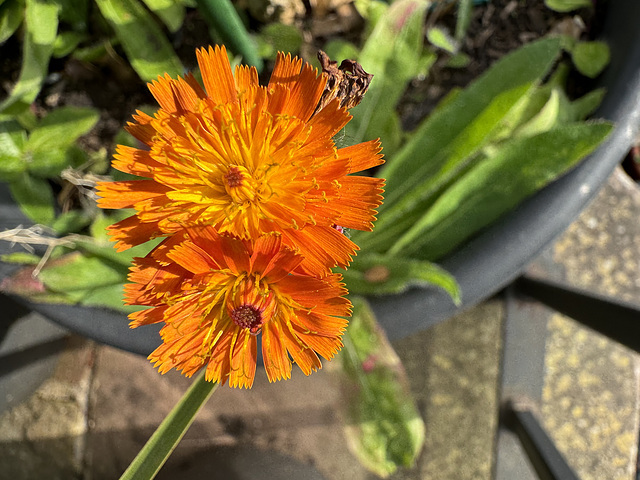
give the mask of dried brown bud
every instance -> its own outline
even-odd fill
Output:
[[[323,72],[328,78],[321,98],[315,112],[316,113],[321,110],[330,102],[335,98],[339,98],[340,106],[349,109],[358,105],[366,92],[373,77],[373,75],[366,72],[360,64],[353,60],[343,60],[338,68],[336,61],[331,61],[327,54],[319,49],[318,56]]]

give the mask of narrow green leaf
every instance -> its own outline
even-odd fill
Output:
[[[13,197],[24,214],[36,223],[48,225],[53,221],[55,216],[54,207],[54,195],[51,187],[46,180],[40,179],[24,173],[18,179],[10,183],[10,190]]]
[[[457,53],[459,47],[455,39],[451,37],[449,33],[441,27],[435,26],[428,30],[426,35],[429,42],[433,45],[438,48],[446,51],[452,54]]]
[[[409,191],[413,189],[440,170],[449,158],[447,154],[450,149],[455,148],[457,138],[494,100],[498,95],[523,85],[538,81],[549,71],[560,52],[560,41],[556,39],[545,39],[524,46],[500,60],[466,89],[458,94],[442,108],[439,108],[413,132],[410,141],[391,159],[387,163],[379,175],[387,180],[385,202],[380,209],[382,219],[382,212],[389,209]]]
[[[424,442],[425,427],[411,395],[406,374],[399,359],[376,320],[370,308],[362,298],[357,297],[353,299],[354,311],[344,338],[344,348],[340,355],[342,369],[341,376],[341,391],[344,398],[340,403],[347,424],[345,430],[349,448],[367,468],[378,475],[386,477],[402,466],[409,467],[415,463]]]
[[[92,108],[64,106],[56,109],[52,111],[40,121],[35,130],[32,131],[26,144],[25,149],[35,152],[44,151],[48,151],[52,149],[63,149],[71,145],[81,136],[89,132],[99,119],[99,112]]]
[[[20,74],[18,80],[10,94],[0,105],[0,113],[15,114],[25,109],[34,101],[38,94],[48,70],[49,61],[52,53],[58,26],[58,20],[59,4],[45,0],[26,0],[25,21],[25,33],[23,41],[23,59]]]
[[[461,131],[454,139],[437,154],[441,157],[439,171],[426,178],[422,183],[410,189],[404,186],[400,189],[404,192],[402,198],[398,199],[393,207],[387,209],[379,216],[376,231],[371,234],[370,241],[381,234],[377,232],[384,229],[390,225],[399,223],[406,216],[415,217],[410,211],[425,211],[433,202],[439,193],[473,164],[479,158],[480,152],[490,141],[502,134],[505,129],[505,123],[513,122],[513,111],[520,111],[520,106],[534,87],[532,83],[524,83],[513,88],[499,93],[494,97],[484,110],[478,113]],[[385,195],[385,203],[394,197],[392,193],[397,193],[399,189],[390,192],[390,183],[389,181]]]
[[[444,289],[457,305],[460,301],[460,294],[457,283],[450,274],[438,266],[430,262],[407,258],[386,256],[375,254],[362,254],[357,256],[349,268],[343,273],[343,277],[350,293],[357,295],[376,295],[401,293],[414,286],[425,287],[435,286]]]
[[[55,0],[61,7],[60,15],[59,13],[60,20],[72,26],[75,31],[83,32],[86,31],[88,16],[88,7],[90,3],[86,0]]]
[[[560,114],[560,93],[557,89],[553,89],[547,102],[538,114],[517,130],[517,135],[522,136],[532,136],[549,130],[558,122]]]
[[[206,381],[204,370],[198,375],[183,397],[163,421],[121,477],[121,480],[136,480],[153,479],[182,438],[194,420],[197,413],[217,388],[219,384]]]
[[[0,261],[6,263],[10,263],[30,265],[37,265],[41,260],[40,256],[26,252],[15,252],[13,253],[0,255]]]
[[[602,101],[607,89],[601,88],[591,91],[578,99],[571,102],[570,107],[572,120],[576,121],[583,120],[593,113],[594,113]]]
[[[552,10],[559,12],[569,12],[580,8],[591,7],[592,5],[592,0],[545,0],[544,2],[547,7]]]
[[[87,257],[78,252],[74,252],[52,265],[46,265],[39,274],[39,278],[50,291],[69,292],[77,290],[85,291],[89,289],[115,284],[120,285],[126,281],[128,269],[96,257]]]
[[[263,63],[257,52],[256,46],[248,33],[230,0],[196,0],[199,11],[210,26],[221,38],[224,44],[233,52],[242,56],[244,62],[255,67],[260,72],[263,67]]]
[[[353,118],[345,129],[353,144],[380,136],[387,155],[391,155],[398,146],[398,142],[384,133],[390,129],[385,124],[388,120],[388,116],[395,112],[396,105],[410,80],[420,74],[426,73],[423,69],[428,68],[430,57],[423,55],[423,34],[424,16],[430,2],[422,0],[399,0],[392,4],[383,18],[379,21],[364,45],[358,60],[367,72],[375,76],[361,104],[351,111]]]
[[[512,208],[524,199],[570,169],[604,140],[611,130],[612,125],[603,121],[584,124],[560,125],[551,130],[531,137],[517,138],[503,144],[489,157],[480,162],[447,190],[432,207],[394,246],[392,253],[396,255],[409,255],[429,260],[437,259]]]
[[[604,69],[608,64],[610,60],[610,49],[606,43],[598,41],[580,42],[576,44],[571,52],[573,62],[580,73],[591,78],[597,77]]]
[[[61,58],[66,56],[73,52],[80,43],[87,38],[86,34],[73,31],[67,31],[59,34],[56,38],[53,48],[53,56],[56,58]]]
[[[23,0],[8,0],[0,5],[0,45],[13,35],[22,22],[25,8]]]
[[[185,15],[185,6],[174,0],[143,0],[147,7],[158,16],[165,25],[166,25],[170,32],[175,33],[182,25]]]
[[[462,41],[466,35],[467,30],[471,20],[473,9],[473,0],[458,0],[457,17],[456,22],[455,37],[457,41]]]
[[[51,225],[57,236],[62,236],[71,233],[76,233],[91,223],[91,217],[87,212],[79,210],[71,210],[58,216]]]
[[[174,77],[183,73],[183,67],[181,63],[163,32],[143,6],[136,0],[95,0],[102,14],[112,26],[133,68],[144,81],[149,81],[167,73]]]

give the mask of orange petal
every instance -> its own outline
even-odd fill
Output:
[[[140,244],[144,243],[160,234],[157,223],[141,223],[138,218],[134,215],[107,227],[107,231],[111,236],[113,240],[118,240],[114,248],[119,252]]]
[[[187,270],[195,274],[205,273],[216,267],[211,258],[203,249],[192,243],[188,242],[178,245],[166,255],[171,259]]]
[[[163,195],[170,189],[152,180],[126,180],[128,181],[106,182],[99,182],[96,187],[97,194],[100,197],[97,202],[100,208],[110,209],[131,208],[137,203],[155,197]]]
[[[384,163],[383,156],[381,153],[382,147],[379,139],[378,139],[346,147],[338,150],[338,157],[346,160],[349,166],[349,173],[353,173],[362,171],[380,165]]]
[[[163,165],[150,156],[151,155],[149,151],[139,149],[123,145],[118,145],[111,165],[118,170],[127,173],[143,177],[151,177],[156,169],[161,168]]]
[[[269,321],[263,326],[262,335],[262,349],[264,364],[268,379],[272,382],[283,379],[288,379],[291,375],[291,361],[281,341],[282,335],[281,328],[278,322]]]
[[[252,86],[258,86],[259,82],[258,73],[255,67],[251,67],[242,65],[237,65],[235,68],[235,73],[234,75],[237,92],[241,93],[248,88]]]
[[[237,92],[233,76],[225,47],[216,46],[215,49],[210,46],[207,51],[203,48],[196,50],[196,55],[201,72],[204,85],[209,98],[217,104],[233,102],[237,100]]]

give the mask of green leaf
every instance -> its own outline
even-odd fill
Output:
[[[82,306],[103,307],[110,308],[128,314],[143,309],[139,306],[124,305],[123,301],[124,295],[124,286],[122,282],[119,284],[107,285],[83,291],[78,301]]]
[[[472,59],[467,55],[463,53],[457,53],[449,58],[446,63],[447,68],[464,68],[468,66]]]
[[[58,26],[58,14],[59,8],[58,4],[45,0],[26,0],[25,21],[25,33],[23,41],[23,59],[20,74],[18,80],[10,94],[0,105],[0,113],[15,114],[27,108],[36,98],[41,88],[48,70],[49,61],[51,56]]]
[[[392,250],[395,255],[410,255],[429,260],[437,259],[515,206],[524,199],[567,171],[598,146],[611,131],[612,125],[604,121],[584,124],[562,124],[549,131],[530,137],[516,138],[502,145],[488,157],[481,161],[448,189],[425,215],[399,239]]]
[[[410,217],[412,224],[417,218],[413,211],[424,212],[434,201],[438,194],[467,169],[480,157],[481,150],[491,141],[504,135],[504,131],[521,109],[521,105],[533,89],[533,84],[526,83],[506,91],[498,93],[487,107],[468,123],[454,140],[438,154],[445,156],[446,161],[440,161],[440,170],[424,180],[421,184],[411,189],[406,189],[402,198],[397,201],[396,205],[379,216],[375,232],[367,235],[366,248],[374,248],[378,251],[394,248],[393,244],[405,231],[400,229],[406,225],[406,217]],[[388,187],[385,201],[393,200],[393,196]],[[381,243],[384,237],[385,243]]]
[[[332,39],[324,45],[323,49],[331,59],[353,59],[358,58],[359,54],[359,49],[352,43],[342,39]]]
[[[260,38],[270,46],[271,53],[267,56],[275,59],[277,51],[286,52],[290,52],[294,54],[299,51],[303,41],[302,33],[294,26],[277,23],[270,23],[260,31]]]
[[[56,58],[61,58],[66,56],[73,52],[80,42],[81,42],[87,38],[86,34],[73,31],[61,32],[56,38],[53,47],[53,56]]]
[[[219,384],[206,381],[204,368],[193,382],[191,386],[154,433],[120,478],[121,480],[153,479],[182,438],[192,423],[201,407],[206,403]]]
[[[601,103],[606,93],[606,89],[602,88],[591,91],[570,104],[571,117],[574,121],[583,120],[593,113]]]
[[[78,248],[99,258],[110,264],[118,265],[122,267],[128,268],[134,257],[144,257],[163,239],[159,238],[131,248],[121,252],[116,251],[113,242],[102,243],[94,241],[80,239],[74,241]]]
[[[571,52],[573,62],[580,73],[590,78],[594,78],[598,76],[608,64],[610,60],[610,49],[606,43],[598,41],[580,42],[576,44]]]
[[[426,35],[429,42],[436,47],[446,51],[452,54],[457,53],[459,47],[455,39],[451,37],[447,31],[440,27],[434,26],[428,30]]]
[[[147,7],[160,18],[162,22],[166,25],[170,32],[175,33],[182,25],[185,15],[185,9],[183,5],[173,0],[143,0]]]
[[[74,30],[85,32],[87,27],[88,8],[89,2],[86,0],[54,0],[62,7],[59,15],[61,20],[72,26]]]
[[[58,216],[52,224],[53,229],[58,236],[62,236],[71,233],[76,233],[91,223],[91,217],[87,212],[79,210],[71,210]]]
[[[456,21],[455,37],[459,42],[463,40],[466,35],[467,30],[469,25],[471,21],[473,9],[473,0],[458,0],[457,18]]]
[[[29,173],[40,178],[50,178],[58,176],[69,164],[66,149],[53,149],[51,150],[42,150],[34,153],[28,152],[25,155],[25,159]]]
[[[0,121],[0,181],[10,182],[18,179],[22,173],[26,170],[27,166],[22,157],[22,153],[26,137],[26,133],[16,121],[9,120],[7,121]]]
[[[25,149],[35,152],[46,151],[53,149],[63,149],[70,146],[81,136],[89,132],[99,119],[99,113],[94,109],[90,108],[65,106],[56,109],[52,111],[40,121],[35,130],[32,131],[26,144]]]
[[[263,69],[263,64],[262,60],[258,54],[256,46],[247,31],[239,16],[230,0],[196,0],[199,12],[210,26],[221,38],[226,46],[233,52],[242,56],[245,63],[255,66],[259,72]]]
[[[424,212],[442,190],[472,165],[484,146],[494,139],[504,134],[505,124],[514,121],[513,117],[532,90],[534,85],[550,70],[560,52],[560,43],[558,39],[545,39],[527,45],[500,60],[466,89],[445,100],[412,134],[409,140],[399,152],[385,164],[380,174],[387,182],[384,205],[380,206],[377,227],[373,232],[357,236],[363,250],[386,251],[403,232],[399,227],[415,220],[416,212]]]
[[[32,265],[37,265],[41,260],[40,256],[26,252],[15,252],[13,253],[0,255],[0,261],[7,263],[21,264]]]
[[[77,251],[62,258],[54,265],[47,265],[41,270],[39,277],[48,289],[55,292],[69,292],[78,290],[85,291],[99,287],[110,285],[122,285],[126,280],[128,269],[110,262],[106,262],[99,258],[85,256]]]
[[[391,155],[398,146],[397,139],[387,136],[388,128],[385,124],[390,114],[395,111],[398,102],[410,80],[419,74],[423,74],[435,57],[423,55],[423,19],[430,2],[421,0],[399,0],[392,4],[383,18],[379,21],[364,45],[358,60],[367,72],[373,74],[374,78],[361,104],[351,111],[353,118],[346,128],[346,133],[353,143],[380,137],[385,149],[385,155]]]
[[[0,45],[13,35],[22,22],[25,8],[23,0],[9,0],[0,5]]]
[[[24,214],[32,220],[37,223],[48,225],[52,222],[55,216],[54,209],[54,195],[51,187],[47,181],[42,179],[36,178],[30,175],[23,173],[18,179],[10,183],[10,190],[13,197]]]
[[[569,12],[580,8],[591,7],[593,2],[590,0],[545,0],[544,2],[547,7],[552,10],[559,12]]]
[[[357,297],[353,300],[354,312],[344,338],[345,346],[339,357],[341,361],[341,391],[344,398],[340,404],[346,418],[345,430],[348,446],[364,466],[378,475],[386,477],[402,466],[407,467],[413,466],[424,443],[425,427],[411,395],[406,374],[398,357],[388,341],[383,331],[378,325],[370,308],[362,298]]]
[[[517,136],[531,136],[550,130],[558,121],[560,114],[560,96],[561,94],[558,89],[553,89],[547,102],[539,112],[530,120],[525,124],[520,127],[517,131]]]
[[[449,160],[449,152],[458,147],[460,139],[465,139],[468,135],[464,133],[470,124],[478,125],[477,117],[483,113],[502,94],[538,81],[549,71],[560,52],[560,43],[558,39],[545,39],[527,45],[504,57],[467,88],[458,94],[442,108],[438,109],[424,121],[412,135],[410,140],[397,155],[385,164],[380,176],[387,179],[385,202],[381,207],[381,213],[389,209],[409,191],[417,187],[421,183],[432,178]]]
[[[133,68],[144,81],[151,81],[166,73],[174,77],[183,74],[183,67],[166,37],[147,11],[137,0],[95,0],[103,16],[112,25]]]
[[[376,295],[401,293],[414,286],[424,287],[435,286],[444,289],[457,305],[460,301],[460,294],[457,283],[450,274],[438,266],[430,262],[406,258],[386,256],[375,254],[359,254],[349,268],[343,273],[343,277],[350,293],[358,295]]]

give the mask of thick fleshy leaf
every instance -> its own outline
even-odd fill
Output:
[[[132,66],[143,80],[149,81],[167,73],[173,77],[183,74],[183,67],[181,63],[163,32],[143,6],[136,0],[95,0],[102,14],[113,27]]]
[[[456,304],[460,302],[460,293],[455,279],[447,272],[438,266],[430,262],[419,260],[363,253],[357,256],[349,268],[343,274],[343,278],[350,293],[358,295],[376,295],[401,293],[414,286],[425,287],[438,287],[444,289]]]
[[[393,473],[400,467],[409,467],[414,464],[424,442],[425,426],[413,401],[405,372],[399,359],[376,320],[370,308],[362,298],[356,297],[354,301],[354,312],[344,338],[345,346],[339,357],[342,370],[340,374],[343,400],[340,404],[346,419],[345,431],[349,447],[363,465],[376,474],[385,477]]]
[[[527,197],[567,171],[593,150],[611,131],[612,125],[606,122],[560,125],[549,131],[529,137],[518,137],[498,147],[444,192],[430,210],[409,229],[394,245],[390,253],[397,255],[408,255],[430,260],[437,259],[458,245],[479,229],[489,224]]]

